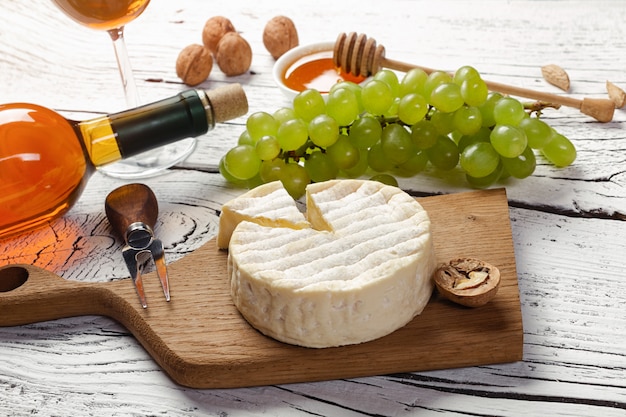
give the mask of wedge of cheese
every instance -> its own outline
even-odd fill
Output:
[[[277,181],[261,185],[230,201],[223,205],[219,220],[219,229],[216,241],[218,248],[223,249],[228,248],[231,236],[237,224],[245,220],[272,227],[306,228],[310,227],[304,216],[294,203],[293,199],[283,187],[280,181]]]
[[[267,216],[249,217],[235,225],[229,245],[228,268],[231,280],[231,293],[234,303],[243,316],[251,325],[264,334],[286,343],[315,348],[321,348],[361,343],[382,337],[404,326],[424,309],[433,291],[432,275],[436,265],[428,215],[418,202],[398,188],[371,181],[353,180],[333,180],[308,186],[306,199],[308,227],[299,227],[300,221],[289,220],[286,228],[285,221],[267,222]],[[276,211],[275,203],[268,203],[272,213]],[[289,205],[296,207],[292,199]]]

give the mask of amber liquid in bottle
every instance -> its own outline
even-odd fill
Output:
[[[149,0],[53,0],[63,12],[77,22],[93,29],[102,30],[109,30],[118,28],[123,26],[130,22],[140,15],[148,5]]]
[[[40,106],[23,103],[0,105],[0,239],[44,224],[68,211],[78,198],[96,167],[189,137],[194,137],[205,133],[214,127],[213,110],[208,98],[202,91],[190,90],[176,96],[134,109],[81,122],[70,121],[53,111]]]

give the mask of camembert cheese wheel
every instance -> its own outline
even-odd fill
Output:
[[[258,217],[241,217],[229,240],[228,268],[231,280],[231,294],[235,305],[246,320],[261,333],[283,342],[313,348],[321,348],[361,343],[382,337],[404,326],[425,308],[433,291],[432,277],[436,264],[428,214],[416,200],[398,188],[372,181],[356,180],[333,180],[307,186],[307,227],[301,227],[301,221],[293,219],[269,222],[278,207],[268,190],[276,190],[275,184],[258,187],[256,197],[270,209],[270,215],[258,213]],[[292,199],[288,205],[298,210]],[[261,196],[267,187],[267,200]],[[237,220],[224,220],[230,226]]]

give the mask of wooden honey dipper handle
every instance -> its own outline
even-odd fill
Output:
[[[352,32],[348,34],[342,32],[338,37],[334,45],[333,58],[334,64],[349,73],[356,75],[369,76],[384,68],[405,72],[418,67],[429,74],[437,70],[385,58],[385,48],[381,45],[377,45],[375,40],[364,35]],[[613,118],[615,107],[614,102],[609,99],[585,98],[581,100],[504,84],[484,80],[487,86],[492,91],[527,98],[578,109],[584,114],[592,117],[601,122],[610,122]]]

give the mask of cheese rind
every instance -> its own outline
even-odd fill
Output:
[[[424,309],[434,289],[431,277],[436,265],[428,215],[418,202],[399,189],[371,181],[351,180],[334,180],[310,185],[307,189],[307,217],[312,227],[296,229],[263,224],[246,220],[239,223],[232,234],[228,262],[231,279],[231,293],[235,305],[250,324],[263,333],[283,342],[309,347],[320,348],[366,342],[386,335],[405,325]]]

